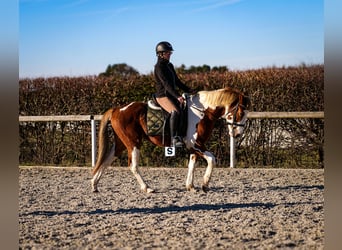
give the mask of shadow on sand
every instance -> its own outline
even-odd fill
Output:
[[[22,216],[27,216],[31,215],[38,216],[49,216],[47,217],[54,216],[66,215],[83,214],[91,215],[108,214],[153,214],[172,213],[192,211],[199,211],[228,210],[240,208],[261,208],[268,209],[272,208],[276,206],[276,204],[270,203],[242,203],[240,204],[219,204],[215,205],[211,204],[196,204],[188,206],[169,206],[165,207],[143,208],[124,208],[115,210],[109,209],[97,209],[93,211],[86,212],[82,211],[36,211],[29,213],[22,214]]]

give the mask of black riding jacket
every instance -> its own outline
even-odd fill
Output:
[[[173,64],[168,61],[168,60],[158,57],[158,60],[155,66],[154,70],[154,74],[156,82],[156,92],[155,96],[158,98],[167,96],[168,97],[172,97],[176,99],[180,96],[180,95],[176,89],[177,86],[179,88],[186,92],[190,92],[192,90],[184,84],[178,77],[175,71]]]

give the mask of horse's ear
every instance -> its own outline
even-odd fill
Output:
[[[248,95],[244,95],[244,104],[246,108],[246,109],[250,109],[249,108],[251,105],[251,100],[249,96]]]
[[[244,96],[245,95],[241,94],[239,96],[239,104],[243,104],[244,100]]]
[[[247,92],[242,92],[244,93],[240,95],[239,98],[239,103],[243,104],[247,110],[251,105],[251,102],[250,97],[249,97]]]

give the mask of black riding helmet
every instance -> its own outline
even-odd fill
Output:
[[[172,45],[169,42],[165,41],[161,41],[163,42],[159,42],[156,47],[156,54],[158,55],[160,53],[169,51],[173,51]]]

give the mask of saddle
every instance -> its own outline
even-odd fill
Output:
[[[147,121],[146,120],[147,128],[147,135],[149,136],[166,135],[170,135],[169,130],[169,125],[167,130],[166,127],[169,123],[169,113],[162,109],[162,107],[156,102],[157,101],[152,99],[147,102],[147,115],[146,117]]]
[[[152,95],[152,99],[148,100],[147,105],[147,117],[146,115],[147,122],[146,120],[147,128],[147,135],[152,136],[170,136],[170,127],[169,122],[170,118],[170,114],[159,105],[154,95]],[[187,108],[185,104],[182,111],[182,114],[180,126],[178,133],[179,135],[184,136],[186,135],[187,125]]]

